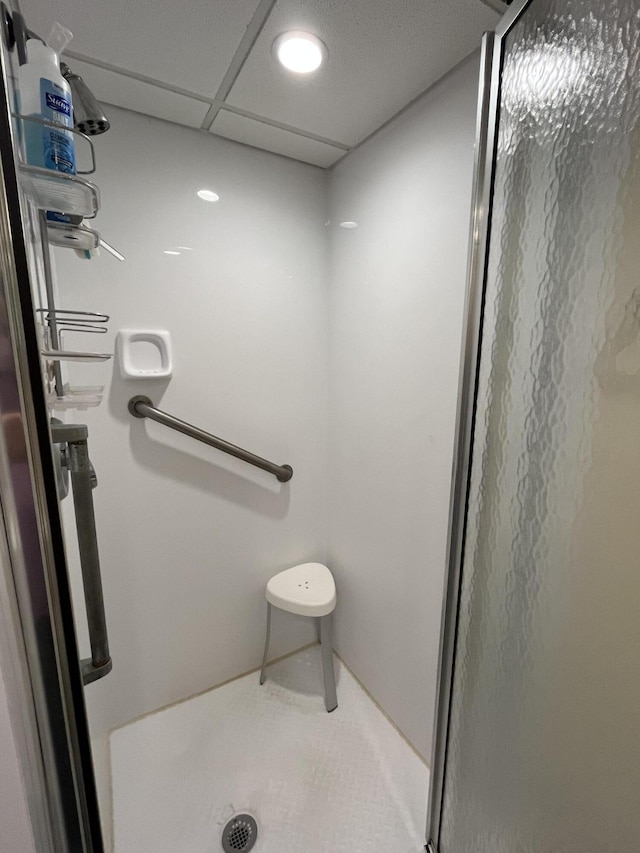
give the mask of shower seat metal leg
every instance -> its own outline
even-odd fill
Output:
[[[338,707],[333,656],[332,639],[332,614],[327,615],[317,619],[320,627],[320,639],[325,701],[325,706],[328,713],[334,710]]]
[[[270,641],[271,625],[272,605],[267,602],[267,624],[265,645],[260,676],[260,685],[264,684],[266,677],[266,668],[268,656]]]

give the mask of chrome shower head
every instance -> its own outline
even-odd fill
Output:
[[[61,61],[60,66],[63,77],[67,80],[71,89],[74,117],[74,124],[76,129],[87,135],[97,135],[105,132],[110,128],[110,123],[97,100],[84,81],[80,76],[72,71],[67,64]]]

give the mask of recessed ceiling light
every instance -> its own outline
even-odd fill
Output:
[[[344,221],[340,223],[340,227],[344,228],[345,229],[354,229],[358,227],[358,223],[354,221]]]
[[[202,189],[197,192],[197,196],[201,199],[210,202],[217,202],[219,199],[219,195],[211,190],[206,189]]]
[[[289,70],[301,74],[310,73],[318,69],[327,55],[327,48],[321,40],[312,34],[300,31],[291,31],[281,35],[275,40],[273,48],[275,54],[282,65]]]
[[[179,251],[171,250],[164,250],[164,254],[168,255],[177,256],[181,254]]]

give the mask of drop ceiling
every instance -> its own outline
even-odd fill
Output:
[[[66,53],[73,70],[81,74],[101,101],[218,135],[325,168],[335,163],[478,47],[483,31],[494,28],[499,16],[479,0],[186,0],[22,0],[21,7],[29,27],[45,38],[56,19],[73,31],[74,39]],[[316,73],[298,77],[282,68],[273,57],[272,46],[277,35],[289,30],[305,30],[319,36],[328,47],[328,60]]]

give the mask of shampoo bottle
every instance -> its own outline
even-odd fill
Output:
[[[46,125],[26,120],[22,122],[26,161],[31,165],[67,173],[76,174],[74,136],[68,128],[73,128],[73,111],[70,87],[60,72],[58,53],[51,47],[36,39],[28,39],[26,47],[27,61],[18,69],[19,110],[22,115],[36,117],[51,123]]]

